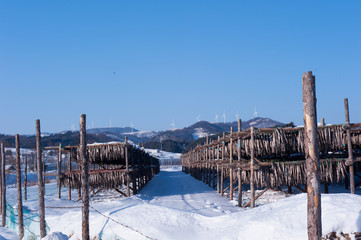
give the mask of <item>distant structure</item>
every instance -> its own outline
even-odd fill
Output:
[[[224,111],[223,116],[224,123],[226,123],[226,115]]]
[[[110,124],[109,126],[111,129],[112,125],[112,120],[110,118]]]
[[[197,118],[197,122],[200,122],[200,114]]]
[[[253,114],[255,118],[258,117],[258,112],[256,110],[256,106],[255,109],[254,114]]]
[[[75,125],[73,124],[71,124],[71,130],[73,134],[75,131]]]
[[[175,130],[175,121],[173,119],[171,124],[172,130]]]
[[[215,120],[217,124],[219,120],[219,117],[217,113],[215,113]]]
[[[130,125],[131,129],[132,134],[134,130],[134,124],[132,122]]]
[[[92,121],[92,129],[94,129],[94,121]]]
[[[237,112],[236,116],[236,120],[237,122],[239,118],[239,114]]]

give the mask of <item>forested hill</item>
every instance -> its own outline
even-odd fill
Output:
[[[164,131],[140,131],[136,129],[128,127],[122,128],[101,128],[87,129],[87,143],[91,143],[98,142],[98,143],[114,141],[124,141],[125,135],[131,142],[144,144],[146,148],[160,149],[171,152],[177,152],[179,153],[187,150],[197,143],[201,143],[206,136],[211,136],[216,137],[224,132],[229,132],[231,126],[236,132],[238,129],[238,122],[212,123],[205,121],[200,121],[192,125],[181,129],[175,129]],[[65,146],[70,145],[79,145],[79,132],[75,131],[63,131],[65,132],[50,134],[44,133],[42,137],[42,146],[56,146],[60,143]],[[242,129],[248,129],[251,125],[257,128],[273,127],[278,126],[283,126],[283,123],[267,118],[262,118],[258,117],[247,121],[242,122]],[[30,136],[20,135],[20,145],[24,148],[35,148],[35,135]],[[15,143],[15,137],[12,135],[4,135],[0,134],[0,141],[5,143],[5,147],[14,147]]]

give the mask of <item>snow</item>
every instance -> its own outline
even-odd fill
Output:
[[[19,238],[17,234],[13,231],[6,228],[0,227],[0,240],[19,240]]]
[[[155,157],[161,160],[164,159],[180,159],[181,157],[181,153],[176,153],[168,152],[156,149],[145,149],[146,152]]]
[[[45,237],[41,239],[43,240],[67,240],[69,239],[68,236],[60,232],[54,232],[49,234]]]
[[[257,121],[254,121],[249,124],[251,126],[257,124]]]
[[[123,133],[123,135],[134,135],[138,137],[146,137],[150,138],[156,135],[160,132],[162,131],[133,131],[135,132],[131,132]]]
[[[256,201],[256,207],[243,209],[236,206],[236,200],[230,201],[225,197],[218,195],[215,190],[205,184],[182,172],[179,167],[164,169],[149,182],[137,195],[125,198],[113,191],[101,192],[90,200],[90,232],[91,238],[112,239],[145,239],[149,238],[158,239],[282,239],[307,239],[306,211],[307,203],[307,194],[288,195],[282,192],[268,191]],[[323,233],[338,232],[352,233],[361,231],[361,188],[357,188],[357,195],[345,193],[322,194],[322,213]],[[57,199],[57,188],[55,183],[46,184],[46,220],[51,232],[60,232],[68,236],[70,240],[81,239],[81,203],[74,200],[67,200],[67,189],[62,189],[62,199]],[[37,187],[28,187],[28,201],[24,201],[24,205],[32,210],[38,210]],[[16,205],[16,188],[8,187],[7,197],[11,205]],[[0,228],[0,235],[5,239],[17,239],[11,231]],[[243,204],[249,200],[249,192],[246,188],[243,197]],[[329,192],[341,192],[342,186],[334,189],[332,184]],[[72,199],[77,199],[77,191],[72,191]],[[165,155],[171,156],[172,153],[160,152]],[[146,150],[159,154],[156,150]],[[63,238],[46,238],[50,240]]]
[[[208,136],[209,134],[206,132],[205,131],[203,128],[195,128],[195,132],[191,135],[193,135],[193,139],[196,140],[200,138],[203,138]]]

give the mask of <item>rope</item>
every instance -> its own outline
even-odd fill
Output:
[[[158,240],[155,238],[150,237],[135,229],[120,222],[112,218],[109,218],[111,217],[105,215],[90,205],[88,206],[94,210],[94,211],[110,220],[122,226],[127,228],[140,234],[148,239],[154,240]]]

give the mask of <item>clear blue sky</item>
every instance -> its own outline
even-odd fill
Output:
[[[169,128],[173,119],[178,129],[195,123],[198,114],[202,120],[214,121],[216,112],[220,116],[225,112],[228,120],[236,120],[236,113],[244,120],[252,119],[255,108],[261,117],[268,117],[284,122],[293,121],[297,124],[303,124],[302,95],[302,73],[312,70],[316,77],[318,118],[324,117],[327,123],[344,123],[343,99],[348,96],[350,105],[350,117],[352,122],[361,122],[361,81],[361,1],[214,1],[210,0],[168,1],[16,1],[0,0],[0,102],[2,111],[0,121],[0,133],[35,134],[35,119],[41,119],[42,131],[55,132],[70,129],[73,123],[79,129],[79,117],[81,113],[87,114],[88,127],[107,127],[111,118],[113,126],[128,126],[133,122],[135,128],[143,130],[161,130]]]

